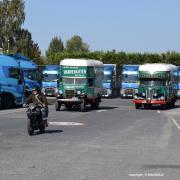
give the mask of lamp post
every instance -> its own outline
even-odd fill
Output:
[[[8,38],[8,54],[9,52],[10,44],[10,40]]]

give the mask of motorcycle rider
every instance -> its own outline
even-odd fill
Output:
[[[41,90],[39,86],[37,86],[33,88],[32,92],[28,98],[26,100],[26,104],[28,104],[32,103],[36,106],[38,105],[42,106],[41,111],[43,120],[47,121],[46,122],[46,127],[48,124],[47,125],[48,109],[48,104],[47,99],[45,95],[41,93]]]

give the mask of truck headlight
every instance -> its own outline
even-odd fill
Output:
[[[44,95],[45,92],[45,88],[42,88],[41,91]]]
[[[164,100],[165,99],[162,95],[160,98],[160,100]]]

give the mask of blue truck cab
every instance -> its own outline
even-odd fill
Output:
[[[30,95],[29,94],[33,91],[32,90],[35,86],[39,86],[40,88],[41,84],[41,74],[36,63],[35,63],[31,60],[24,56],[18,53],[14,54],[9,56],[11,56],[18,61],[21,69],[22,69],[23,73],[24,82],[25,90],[25,95],[26,97]]]
[[[177,90],[177,97],[179,100],[180,96],[180,66],[177,67],[178,71],[177,73],[178,77]]]
[[[104,73],[103,86],[103,90],[102,97],[113,97],[114,95],[115,82],[116,68],[116,64],[104,64]]]
[[[24,101],[24,85],[22,73],[19,62],[15,59],[14,58],[7,55],[2,55],[1,53],[0,58],[0,104],[2,108],[10,108],[14,105],[22,105]]]
[[[134,94],[137,93],[138,89],[138,73],[139,65],[122,65],[121,81],[120,85],[121,91],[120,89],[120,94],[121,98],[133,98]]]
[[[42,85],[42,93],[47,96],[56,96],[58,93],[59,82],[58,78],[59,80],[59,76],[60,66],[58,65],[47,65],[43,68],[45,69],[42,71],[43,76]]]

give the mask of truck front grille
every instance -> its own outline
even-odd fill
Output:
[[[125,91],[125,95],[133,95],[134,93],[134,89],[126,89]]]
[[[75,90],[65,90],[65,94],[66,98],[70,98],[75,97]]]

